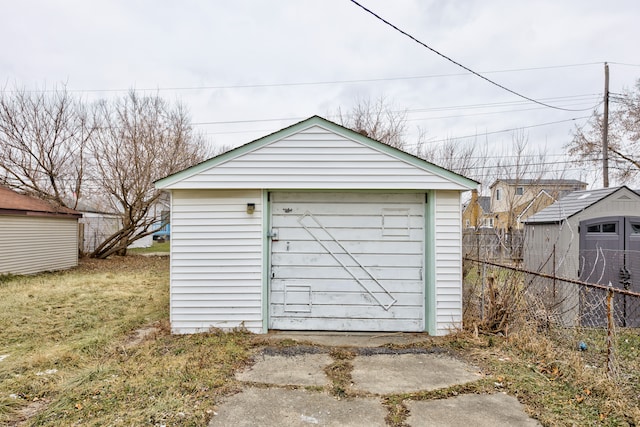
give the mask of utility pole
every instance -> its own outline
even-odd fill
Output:
[[[604,107],[603,120],[602,141],[603,165],[603,187],[605,188],[609,187],[608,154],[608,142],[609,112],[609,68],[606,61],[604,64],[605,79],[604,96]]]

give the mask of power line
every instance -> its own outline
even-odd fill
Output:
[[[515,131],[523,129],[528,129],[538,127],[547,126],[551,125],[579,120],[591,117],[592,116],[581,116],[583,117],[578,117],[562,120],[531,125],[525,126],[521,126],[514,128],[505,129],[494,131],[477,133],[473,134],[455,137],[446,138],[437,140],[428,141],[425,143],[430,144],[442,142],[446,142],[451,140],[455,140],[471,138],[488,135]],[[421,144],[419,143],[414,143],[405,145],[409,146],[416,146]]]
[[[502,89],[519,97],[541,105],[549,108],[566,111],[584,111],[594,108],[584,109],[569,109],[555,106],[541,102],[521,94],[500,84],[465,66],[440,52],[429,46],[415,37],[386,20],[374,12],[359,3],[355,0],[348,0],[382,22],[424,47],[440,56],[450,62],[482,79]]]
[[[608,61],[609,64],[612,64],[625,66],[636,67],[640,67],[640,64],[623,63],[619,62],[614,62]]]
[[[426,108],[409,109],[393,111],[395,113],[406,113],[410,114],[424,112],[434,112],[461,109],[474,109],[510,106],[527,105],[527,102],[519,101],[513,101],[509,102],[504,102],[477,104],[458,105]],[[233,120],[221,121],[192,122],[191,125],[207,125],[230,124],[239,124],[282,121],[299,121],[309,117],[288,117],[278,118],[256,119]],[[543,99],[565,100],[569,101],[573,98],[583,98],[582,100],[587,101],[592,98],[599,99],[600,94],[585,94],[581,95],[572,95],[560,97],[546,98]],[[532,109],[512,109],[493,112],[441,117],[436,117],[432,119],[459,117],[488,114],[494,114],[508,112],[528,111]],[[338,116],[328,114],[327,118],[335,118]],[[420,119],[407,119],[410,120],[422,120]],[[594,106],[597,107],[601,101]],[[581,99],[575,99],[576,102]],[[580,104],[570,104],[572,105],[579,105]],[[231,133],[238,133],[236,132],[228,132]]]
[[[526,105],[530,103],[527,101],[509,101],[489,103],[471,104],[427,108],[405,110],[409,112],[416,112],[439,111],[461,109],[466,109],[487,108],[492,107],[513,106]],[[558,100],[556,101],[565,100],[583,100],[585,101],[599,99],[602,97],[602,93],[590,93],[588,94],[571,95],[556,97],[540,98],[544,100]]]
[[[466,117],[471,117],[487,115],[493,115],[498,114],[519,112],[537,110],[541,109],[546,107],[530,107],[532,108],[513,109],[497,111],[480,112],[476,113],[466,114],[462,114],[443,116],[429,117],[417,118],[405,119],[408,121],[423,121],[445,119],[451,118]],[[582,105],[585,103],[574,103],[569,105]],[[601,104],[597,104],[596,107],[599,105]]]
[[[149,88],[134,88],[124,89],[120,88],[110,89],[67,89],[66,91],[72,93],[98,93],[139,92],[185,91],[212,90],[243,89],[260,88],[283,87],[310,86],[328,85],[339,84],[352,84],[391,81],[414,80],[437,78],[463,76],[467,76],[471,73],[468,72],[464,73],[453,73],[426,75],[390,77],[363,79],[331,80],[321,81],[266,83],[262,84],[258,83],[252,84],[189,86],[161,87]],[[494,74],[515,72],[578,67],[602,64],[599,62],[593,62],[589,63],[582,63],[547,66],[481,71],[480,74]],[[59,91],[58,89],[43,89],[41,90],[33,89],[23,91],[29,93],[53,93]],[[21,90],[6,90],[2,89],[0,92],[11,93],[21,92]]]

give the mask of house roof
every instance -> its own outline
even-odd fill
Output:
[[[17,215],[40,216],[61,216],[78,218],[82,216],[81,213],[69,208],[56,206],[43,200],[30,196],[20,194],[8,188],[0,186],[0,215]]]
[[[490,185],[490,189],[499,183],[499,182],[503,182],[509,185],[525,185],[548,186],[570,186],[585,187],[589,184],[578,180],[572,179],[498,179]]]
[[[467,189],[476,189],[478,182],[429,162],[411,154],[374,140],[352,130],[318,116],[313,116],[307,119],[268,135],[250,142],[227,152],[196,165],[161,179],[155,182],[156,188],[165,189],[215,167],[287,137],[303,131],[312,127],[317,126],[378,151],[388,154],[409,164],[426,171],[458,186]]]
[[[583,211],[589,207],[623,188],[628,189],[625,185],[620,187],[604,188],[601,189],[576,191],[571,193],[544,209],[528,218],[525,223],[529,224],[538,223],[558,223],[569,218],[578,213]]]
[[[490,196],[481,196],[479,197],[478,198],[478,203],[482,210],[486,213],[490,212],[490,208],[491,198]]]

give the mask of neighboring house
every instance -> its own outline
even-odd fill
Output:
[[[591,283],[598,283],[640,292],[640,195],[626,187],[618,187],[573,192],[527,219],[525,225],[525,245],[523,250],[524,264],[527,269]],[[575,324],[579,317],[585,325],[592,326],[606,322],[604,311],[604,294],[600,294],[596,304],[590,304],[587,288],[578,293],[576,286],[559,286],[552,291],[546,288],[542,293],[544,300],[551,305],[557,305],[562,318],[566,324]],[[619,297],[618,302],[626,307],[618,313],[624,313],[618,320],[625,326],[640,327],[640,302],[639,298]]]
[[[494,217],[491,215],[490,206],[490,196],[478,196],[477,190],[473,190],[471,198],[463,207],[462,218],[464,229],[493,228],[493,221]]]
[[[84,202],[79,201],[76,208],[81,212],[83,216],[79,221],[80,229],[79,227],[80,250],[82,254],[88,254],[94,251],[104,240],[118,231],[121,227],[122,220],[120,214],[106,211],[106,209],[102,209]]]
[[[0,274],[30,274],[46,271],[66,269],[76,266],[78,262],[78,220],[82,215],[74,210],[62,207],[58,207],[39,199],[17,193],[7,188],[0,186]]]
[[[174,333],[195,333],[214,328],[244,327],[260,334],[272,329],[363,331],[424,331],[441,336],[462,326],[461,192],[477,188],[476,182],[316,116],[298,123],[156,182],[157,188],[170,191],[172,227],[170,305],[171,328]]]
[[[117,212],[109,211],[109,208],[97,203],[94,205],[82,200],[78,202],[77,209],[84,215],[80,222],[80,249],[83,254],[88,254],[92,252],[110,236],[122,229],[122,214]],[[168,202],[158,202],[152,206],[149,212],[149,218],[160,218],[160,211],[166,211],[168,208]],[[150,247],[153,243],[153,235],[149,235],[133,242],[128,248],[133,248]]]
[[[171,227],[170,220],[170,202],[168,197],[161,197],[152,207],[151,214],[159,220],[151,227],[155,230],[152,236],[153,240],[161,241],[170,240],[170,231]]]
[[[499,230],[507,230],[522,229],[524,220],[572,191],[585,190],[587,183],[571,179],[498,179],[490,186],[491,194],[490,212],[494,217],[493,227]]]

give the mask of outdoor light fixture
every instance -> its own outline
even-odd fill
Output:
[[[255,211],[255,203],[247,203],[246,212],[248,214],[253,214]]]

